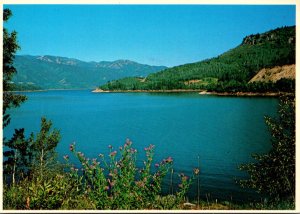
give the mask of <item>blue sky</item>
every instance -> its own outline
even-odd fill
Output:
[[[278,27],[295,25],[295,18],[296,8],[292,5],[268,5],[264,6],[244,5],[4,5],[4,8],[11,8],[13,15],[10,20],[3,25],[10,30],[15,29],[18,33],[18,39],[21,49],[17,54],[43,55],[50,55],[70,57],[86,61],[111,61],[119,59],[127,59],[146,64],[172,66],[199,61],[216,56],[240,44],[246,35],[264,32]]]

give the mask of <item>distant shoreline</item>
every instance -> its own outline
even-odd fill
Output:
[[[55,91],[68,91],[83,90],[93,90],[91,89],[40,89],[38,90],[25,90],[19,91],[21,90],[15,91],[6,91],[9,92],[40,92]]]
[[[277,97],[281,95],[289,95],[293,93],[281,92],[266,92],[262,93],[252,92],[209,92],[201,90],[191,89],[184,89],[164,90],[112,90],[104,90],[100,89],[96,89],[47,89],[35,90],[15,91],[7,91],[10,92],[18,92],[16,93],[25,92],[37,92],[58,91],[69,91],[84,90],[88,90],[92,92],[93,93],[190,93],[192,92],[197,93],[200,95],[205,95],[224,96],[228,96],[235,97],[233,96],[240,97]]]
[[[117,90],[109,91],[100,89],[96,89],[91,92],[96,93],[179,93],[196,92],[200,94],[201,95],[207,95],[226,96],[247,96],[252,97],[250,96],[276,97],[282,95],[287,95],[292,93],[280,92],[266,92],[262,93],[250,92],[221,92],[223,93],[217,92],[209,92],[200,90],[188,89],[184,89],[164,90]]]

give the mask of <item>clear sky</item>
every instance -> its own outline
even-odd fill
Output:
[[[13,15],[10,20],[3,25],[10,30],[15,29],[18,33],[18,39],[21,49],[17,54],[43,55],[61,56],[79,59],[85,61],[111,61],[119,59],[127,59],[146,64],[172,66],[194,62],[217,56],[241,43],[243,38],[247,35],[264,32],[278,27],[295,25],[296,7],[292,5],[268,5],[264,6],[234,5],[4,5],[4,8],[11,8]]]

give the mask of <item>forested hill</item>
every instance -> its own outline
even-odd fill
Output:
[[[128,60],[105,61],[95,62],[86,62],[76,59],[54,56],[41,56],[17,55],[14,62],[17,72],[13,79],[13,83],[15,84],[15,90],[26,90],[49,89],[91,89],[96,87],[100,84],[103,84],[110,80],[113,80],[130,76],[134,76],[145,77],[151,73],[159,71],[166,68],[165,66],[153,66],[142,64]]]
[[[99,87],[104,90],[161,90],[184,89],[200,89],[212,91],[246,91],[273,90],[279,87],[278,90],[289,90],[294,87],[294,81],[284,80],[274,83],[248,83],[256,74],[260,70],[264,68],[270,68],[283,65],[295,64],[295,26],[284,27],[269,31],[265,33],[246,36],[242,41],[240,45],[232,49],[217,57],[199,62],[182,65],[174,67],[155,73],[149,75],[145,78],[126,78],[119,80],[110,82]]]

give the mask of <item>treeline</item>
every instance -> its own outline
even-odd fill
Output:
[[[14,91],[31,91],[42,90],[42,88],[33,84],[28,84],[24,83],[22,84],[12,84],[11,90]]]
[[[235,48],[217,57],[199,62],[177,66],[155,73],[148,75],[145,79],[137,78],[126,78],[110,82],[99,87],[104,90],[161,90],[184,89],[200,89],[218,91],[220,87],[227,90],[248,90],[252,88],[263,88],[275,90],[277,89],[270,86],[277,87],[269,83],[267,88],[264,83],[258,83],[254,86],[246,86],[251,78],[262,68],[271,68],[275,66],[280,66],[295,63],[295,26],[278,28],[263,34],[250,35],[244,38],[242,44]]]

